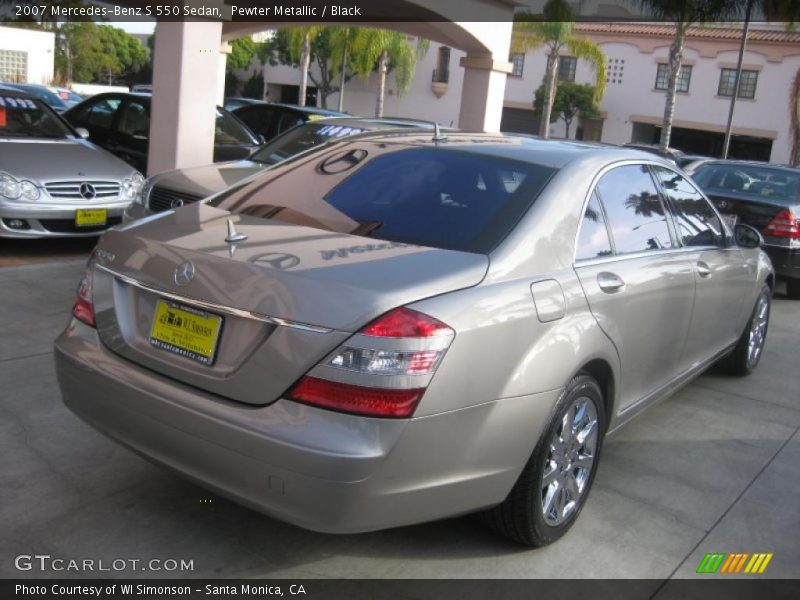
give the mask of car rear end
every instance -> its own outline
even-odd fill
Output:
[[[56,341],[56,368],[65,403],[91,425],[141,454],[229,497],[289,522],[320,531],[355,533],[471,512],[503,501],[529,454],[536,423],[544,423],[559,390],[544,391],[535,403],[497,397],[506,373],[487,368],[482,380],[488,387],[453,395],[464,379],[464,356],[475,356],[492,319],[473,322],[468,293],[480,287],[489,265],[488,253],[536,197],[553,170],[482,158],[436,156],[403,155],[403,164],[392,163],[391,143],[334,147],[277,168],[207,204],[194,204],[105,235],[88,265],[68,329]],[[466,194],[437,194],[433,211],[418,213],[411,204],[466,169],[488,169],[474,178],[496,207],[492,215],[479,203],[469,207]],[[370,163],[358,151],[387,160]],[[387,177],[402,184],[387,190]]]
[[[701,164],[691,175],[718,209],[730,227],[739,222],[750,225],[759,231],[765,239],[763,248],[770,257],[778,277],[787,280],[791,297],[800,297],[800,199],[800,170],[764,164],[729,161],[715,161]]]

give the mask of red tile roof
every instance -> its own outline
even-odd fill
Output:
[[[674,25],[663,23],[584,22],[575,24],[576,31],[587,34],[605,34],[643,36],[657,36],[672,39],[675,29]],[[773,28],[765,29],[751,26],[748,36],[748,41],[775,44],[800,44],[800,31],[789,31],[774,23]],[[742,30],[741,26],[722,25],[724,26],[709,25],[690,27],[687,32],[687,39],[702,40],[729,40],[738,42],[741,38]]]

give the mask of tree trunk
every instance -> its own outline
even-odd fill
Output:
[[[558,59],[558,49],[551,49],[548,55],[545,76],[545,86],[544,99],[540,124],[539,125],[539,136],[544,139],[548,139],[551,114],[555,96]]]
[[[688,24],[684,23],[677,23],[676,37],[670,48],[668,68],[668,87],[666,96],[664,113],[660,141],[660,148],[665,151],[669,146],[671,137],[672,123],[674,116],[678,78],[681,67],[684,47],[685,35]]]
[[[375,118],[383,118],[384,108],[385,86],[388,61],[388,52],[384,50],[381,54],[379,59],[378,74],[378,90],[377,92]]]
[[[791,166],[796,167],[800,164],[800,68],[794,78],[791,89],[789,105],[790,120],[792,135],[792,145],[790,157],[790,162]]]
[[[564,119],[565,123],[565,139],[570,139],[570,131],[572,119],[566,120],[568,119]]]
[[[298,102],[299,106],[306,106],[306,99],[308,80],[308,74],[310,63],[310,37],[307,32],[303,40],[301,55],[301,78]]]
[[[338,104],[338,111],[343,112],[345,82],[346,77],[345,72],[347,60],[348,46],[347,42],[345,43],[343,51],[342,61],[341,65],[340,82],[340,86]]]

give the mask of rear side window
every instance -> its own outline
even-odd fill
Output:
[[[653,179],[645,165],[628,165],[615,168],[603,175],[595,188],[602,203],[610,228],[616,253],[622,254],[663,249],[673,247],[666,215]]]
[[[118,99],[115,98],[111,99],[103,99],[91,105],[85,115],[86,122],[92,126],[104,129],[109,129],[111,128],[115,113],[122,101]]]
[[[292,171],[265,184],[255,191],[243,190],[242,194],[232,193],[229,198],[219,197],[211,202],[226,210],[319,228],[395,242],[480,253],[488,253],[507,235],[530,206],[555,170],[534,164],[457,150],[400,146],[387,149],[384,144],[366,147],[354,146],[319,161],[303,161]],[[378,155],[373,157],[367,148],[374,149]]]
[[[612,255],[612,251],[604,214],[596,194],[593,193],[584,213],[581,225],[576,254],[576,260],[585,260]]]
[[[724,246],[725,240],[721,220],[704,197],[682,176],[675,172],[662,167],[655,167],[656,174],[661,184],[665,194],[672,206],[679,238],[684,246]]]

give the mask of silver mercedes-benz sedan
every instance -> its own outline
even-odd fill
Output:
[[[76,414],[113,439],[215,491],[275,517],[313,530],[344,533],[374,530],[481,511],[496,530],[523,544],[544,545],[565,534],[587,501],[605,436],[721,359],[732,373],[745,375],[758,365],[766,338],[774,274],[757,231],[745,225],[729,230],[701,192],[673,164],[635,150],[499,135],[418,131],[359,134],[291,159],[205,201],[152,216],[106,233],[89,261],[67,330],[56,340],[55,357],[63,400]]]
[[[140,192],[144,177],[121,160],[83,138],[87,133],[73,128],[42,101],[22,91],[0,86],[0,238],[69,237],[95,236],[121,221],[124,210]]]

